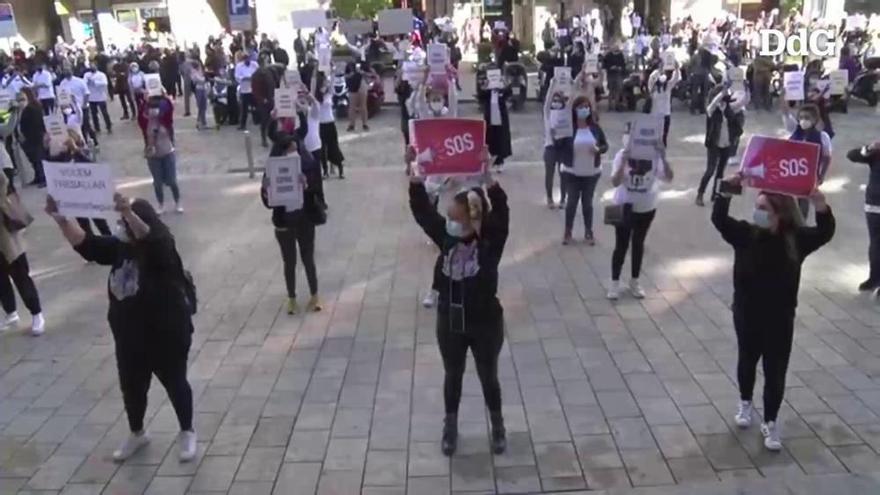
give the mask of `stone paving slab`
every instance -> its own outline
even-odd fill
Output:
[[[268,213],[257,200],[258,182],[225,171],[244,164],[243,136],[231,129],[196,133],[192,119],[179,120],[181,182],[188,213],[166,218],[198,283],[201,302],[190,360],[200,452],[193,464],[179,464],[173,444],[177,421],[161,387],[152,389],[146,418],[154,443],[127,463],[116,466],[109,457],[126,428],[106,314],[106,270],[78,260],[43,214],[27,232],[32,270],[50,321],[46,336],[36,340],[14,329],[0,334],[0,493],[106,493],[353,494],[516,493],[699,494],[880,493],[880,305],[853,289],[866,274],[866,235],[861,204],[867,171],[842,159],[847,149],[874,139],[875,113],[855,106],[845,121],[835,113],[835,163],[825,187],[839,222],[834,241],[806,262],[785,404],[781,412],[785,450],[777,455],[765,452],[756,429],[741,431],[734,426],[736,345],[729,313],[732,254],[709,224],[707,212],[690,203],[703,166],[702,119],[674,113],[669,154],[677,179],[664,193],[649,238],[642,282],[648,293],[646,300],[605,301],[614,232],[597,226],[598,246],[561,247],[562,216],[543,207],[542,133],[535,106],[529,113],[513,114],[514,156],[501,180],[511,197],[512,231],[502,264],[499,291],[508,324],[499,365],[510,450],[502,456],[490,455],[487,417],[472,362],[464,379],[460,452],[451,460],[439,453],[443,372],[435,341],[433,313],[419,306],[436,255],[410,217],[400,157],[403,152],[395,110],[386,108],[368,133],[341,133],[349,180],[326,183],[331,220],[317,232],[318,269],[325,312],[294,317],[283,314],[284,284]],[[112,137],[103,136],[103,157],[117,168],[121,187],[130,194],[152,197],[138,134],[132,123],[119,123]],[[748,129],[773,134],[779,129],[777,114],[751,113]],[[614,149],[619,141],[624,115],[608,114],[602,120]],[[23,199],[37,212],[43,192],[27,189]],[[749,216],[748,200],[736,200],[734,214]],[[600,195],[611,187],[603,177]]]

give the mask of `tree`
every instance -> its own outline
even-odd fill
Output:
[[[339,17],[345,19],[365,18],[372,19],[381,10],[392,7],[392,0],[333,0],[332,5]]]

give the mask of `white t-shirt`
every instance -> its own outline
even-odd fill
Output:
[[[90,93],[85,81],[77,77],[73,76],[68,79],[65,79],[59,84],[59,88],[67,90],[73,98],[77,106],[82,107],[87,103]]]
[[[332,94],[328,91],[324,96],[323,100],[320,105],[320,123],[330,123],[335,121],[332,99]]]
[[[320,123],[320,117],[321,109],[319,104],[316,101],[310,108],[307,117],[307,133],[304,139],[304,143],[308,151],[313,152],[322,148],[322,144],[319,131]]]
[[[95,102],[106,102],[108,98],[108,80],[106,76],[103,72],[97,70],[93,72],[87,72],[84,77],[90,92],[89,100]]]
[[[239,90],[240,94],[252,94],[251,82],[251,78],[258,68],[257,64],[252,62],[247,65],[243,62],[239,62],[235,67],[235,76],[236,80],[239,84]]]
[[[656,209],[659,187],[659,181],[664,181],[668,174],[665,163],[657,157],[651,162],[651,168],[647,170],[641,170],[637,172],[631,167],[626,167],[623,182],[614,189],[612,201],[615,205],[632,204],[632,211],[636,213],[645,213]],[[621,150],[614,156],[612,175],[616,175],[620,169],[624,167],[623,150]],[[648,161],[638,161],[639,165],[649,163]]]
[[[47,70],[38,70],[33,77],[33,82],[34,86],[42,85],[44,87],[39,87],[37,96],[40,100],[56,98],[55,96],[52,73]]]
[[[142,72],[135,73],[131,73],[129,79],[129,86],[131,90],[136,93],[143,92],[145,89],[145,80]]]
[[[581,177],[591,177],[601,174],[601,167],[595,167],[597,140],[589,128],[580,128],[575,131],[575,135],[573,141],[573,163],[571,167],[563,166],[561,171]]]

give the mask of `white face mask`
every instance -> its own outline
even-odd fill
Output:
[[[428,105],[430,110],[435,113],[441,113],[444,107],[444,102],[441,100],[429,100]]]
[[[800,119],[799,122],[801,129],[806,130],[811,129],[814,125],[811,119]]]
[[[629,145],[630,141],[630,135],[628,134],[624,134],[622,137],[622,143],[624,148],[625,148]]]
[[[665,84],[667,80],[667,76],[664,74],[659,77],[659,81],[661,84]]]
[[[453,237],[460,238],[464,236],[465,229],[462,223],[460,222],[449,219],[447,219],[446,224],[446,230],[447,234]]]
[[[759,228],[768,229],[771,227],[770,213],[768,211],[756,208],[753,213],[753,224]]]
[[[66,115],[68,116],[72,114],[72,109],[68,108],[65,108],[63,111],[64,115]]]
[[[116,225],[113,235],[122,242],[127,243],[131,240],[127,230],[121,220]]]

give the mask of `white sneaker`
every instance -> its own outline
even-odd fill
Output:
[[[162,215],[165,213],[165,208],[163,204],[159,204],[157,208],[156,209],[156,213],[161,216]]]
[[[737,412],[735,417],[735,421],[738,427],[743,428],[747,428],[751,425],[752,415],[752,403],[749,401],[740,401]]]
[[[38,336],[42,335],[45,331],[45,320],[41,312],[37,314],[33,315],[33,318],[31,330],[31,334],[34,336]]]
[[[437,299],[437,293],[433,290],[429,290],[422,301],[423,307],[427,308],[431,308],[435,306]]]
[[[2,329],[6,329],[10,327],[15,326],[19,323],[20,317],[16,310],[11,313],[7,314],[3,323]]]
[[[630,291],[633,297],[637,299],[643,299],[647,296],[644,291],[641,287],[638,279],[632,279],[630,282]]]
[[[620,291],[620,282],[612,280],[611,285],[607,292],[607,298],[612,301],[615,301],[619,299]]]
[[[180,214],[184,213],[184,209],[180,203],[177,203],[175,208],[175,212],[178,214]]]
[[[774,452],[782,450],[782,446],[780,438],[779,426],[776,422],[770,421],[772,422],[762,423],[761,430],[764,437],[764,444],[767,449]]]
[[[141,434],[132,433],[122,442],[117,450],[113,452],[113,460],[117,462],[122,462],[129,458],[142,448],[148,444],[150,440],[146,432],[139,433]]]
[[[191,461],[196,457],[197,451],[197,434],[193,431],[183,431],[179,433],[178,438],[179,458],[180,462],[187,462]]]

